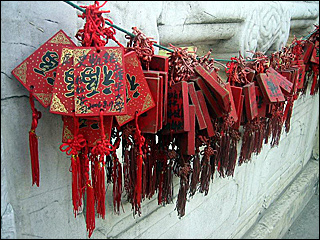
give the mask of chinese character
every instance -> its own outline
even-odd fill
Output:
[[[111,78],[113,74],[113,72],[111,69],[109,72],[107,66],[103,66],[104,80],[102,83],[103,85],[107,86],[103,91],[104,94],[108,95],[112,93],[112,91],[110,89],[109,85],[114,83],[114,80],[112,79]]]
[[[100,67],[97,66],[95,72],[93,67],[86,67],[85,70],[80,73],[81,77],[81,81],[86,84],[86,89],[90,91],[92,91],[85,96],[89,97],[89,98],[99,93],[97,90],[99,84],[100,76]]]
[[[133,95],[133,98],[137,98],[140,94],[137,89],[139,85],[139,83],[136,83],[136,77],[134,76],[131,77],[131,79],[129,74],[126,74],[127,79],[130,85],[130,91],[135,91]]]
[[[72,68],[70,69],[64,73],[64,81],[67,85],[67,87],[66,87],[68,91],[69,92],[65,94],[66,97],[70,97],[74,96],[74,69]]]
[[[39,65],[39,68],[41,69],[34,68],[34,71],[39,74],[43,76],[45,76],[45,73],[51,70],[52,70],[58,66],[58,59],[59,57],[57,53],[55,52],[47,51],[42,57],[42,61]]]

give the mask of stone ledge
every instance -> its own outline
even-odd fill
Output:
[[[242,238],[245,239],[271,239],[282,238],[297,217],[315,192],[315,187],[319,181],[319,161],[310,159],[309,161],[301,172],[293,181],[279,198],[271,206],[258,221]]]

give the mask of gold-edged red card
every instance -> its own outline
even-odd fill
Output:
[[[136,115],[138,116],[152,108],[156,105],[154,101],[150,90],[144,74],[142,69],[141,64],[136,52],[132,51],[124,55],[125,71],[126,75],[127,99],[126,106],[127,104],[127,114],[118,116],[115,116],[117,123],[121,126],[134,119]]]
[[[52,113],[70,116],[73,116],[74,112],[74,93],[75,89],[74,84],[74,73],[73,52],[74,48],[70,47],[71,48],[63,47],[57,70],[55,83],[53,87],[52,96],[52,100],[50,106],[50,112]]]
[[[40,102],[42,106],[47,107],[51,104],[52,92],[56,76],[56,72],[61,54],[62,48],[67,46],[72,47],[76,46],[63,30],[60,30],[46,42],[42,45],[26,59],[14,69],[13,68],[12,73],[23,86],[29,91],[32,89],[34,97]]]
[[[168,90],[168,103],[167,124],[163,128],[165,134],[171,133],[181,133],[190,131],[189,110],[188,82],[182,81],[172,85]]]
[[[79,47],[74,50],[74,63],[75,95],[75,112],[76,116],[81,117],[99,116],[101,110],[103,111],[103,115],[123,115],[127,113],[126,100],[126,76],[124,64],[124,49],[120,47],[103,47],[98,50],[93,47]]]
[[[92,117],[87,119],[83,118],[79,118],[79,134],[82,134],[87,141],[88,148],[89,147],[94,147],[98,141],[102,140],[101,139],[101,131],[100,126],[101,122],[100,122],[99,118],[96,118]],[[74,118],[71,116],[62,116],[63,122],[63,127],[62,142],[65,143],[70,139],[73,139],[74,127]],[[113,120],[113,116],[104,116],[103,118],[105,135],[107,140],[110,140],[112,128]]]

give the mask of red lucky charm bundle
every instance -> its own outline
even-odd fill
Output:
[[[61,151],[70,156],[70,168],[72,183],[71,196],[75,218],[85,205],[87,231],[90,238],[95,228],[95,214],[102,219],[106,219],[106,193],[108,184],[112,184],[113,208],[115,213],[120,215],[123,195],[131,205],[133,214],[141,216],[143,200],[156,197],[159,205],[172,204],[174,197],[174,175],[180,180],[176,206],[178,217],[184,217],[187,200],[198,192],[208,195],[210,184],[216,172],[222,177],[234,176],[237,165],[250,161],[254,153],[258,155],[271,136],[271,147],[279,146],[283,125],[289,133],[294,101],[305,92],[311,80],[310,95],[316,94],[319,87],[319,26],[305,39],[295,39],[289,47],[285,47],[269,57],[259,52],[254,53],[253,58],[233,57],[225,65],[211,58],[212,50],[202,57],[198,57],[195,51],[189,52],[187,48],[181,48],[170,45],[169,56],[154,55],[154,41],[137,28],[133,27],[133,34],[127,34],[127,47],[122,46],[115,36],[116,31],[111,20],[102,16],[106,11],[100,10],[106,3],[100,5],[96,0],[93,5],[83,6],[83,14],[78,16],[86,20],[84,27],[77,32],[76,37],[82,45],[77,47],[62,30],[57,33],[11,72],[29,91],[32,114],[32,123],[29,135],[29,144],[32,172],[32,184],[39,186],[40,172],[38,150],[38,138],[35,132],[42,113],[35,108],[34,97],[45,107],[50,106],[50,113],[61,115],[63,123]],[[225,68],[227,79],[220,78],[220,66]],[[118,46],[106,47],[111,38]],[[242,142],[239,154],[237,148],[241,138]]]

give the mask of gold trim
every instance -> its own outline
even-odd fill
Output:
[[[67,142],[67,140],[72,139],[73,139],[73,135],[72,131],[69,130],[68,127],[65,127],[63,133],[63,137],[62,141],[65,142]]]
[[[14,70],[15,75],[25,84],[26,84],[27,76],[26,78],[27,72],[27,62],[26,62],[22,64]]]
[[[65,107],[61,102],[59,98],[57,97],[57,93],[54,93],[52,100],[52,102],[50,107],[50,111],[58,112],[67,113],[68,113]]]
[[[148,92],[148,94],[145,99],[144,106],[143,104],[142,111],[143,111],[147,109],[151,106],[153,102],[150,94]]]
[[[80,106],[80,102],[81,102],[79,98],[76,97],[75,100],[75,114],[85,114],[92,113],[92,110],[89,110],[87,106]]]
[[[80,61],[80,57],[81,57],[87,54],[92,50],[90,49],[85,49],[77,48],[73,50],[74,62],[74,66],[76,66]]]
[[[51,102],[52,94],[53,93],[34,93],[34,95],[38,97],[43,103],[45,106],[49,106]]]
[[[134,67],[138,67],[139,65],[137,58],[133,56],[125,58],[125,64],[128,64],[133,66]]]
[[[58,34],[51,39],[50,43],[59,44],[63,44],[72,45],[72,43],[70,41],[63,32],[59,32]]]
[[[122,55],[122,52],[120,48],[118,49],[105,49],[105,51],[111,55],[112,52],[116,58],[121,65],[123,64],[122,57],[123,53]]]
[[[64,61],[65,55],[70,54],[71,54],[71,57],[70,58],[74,57],[73,56],[73,49],[67,48],[63,48],[62,51],[60,59],[60,63],[58,64],[62,65]]]
[[[121,125],[126,121],[131,118],[133,118],[133,116],[129,115],[119,115],[121,116],[116,116],[116,118],[118,122],[119,125]]]

